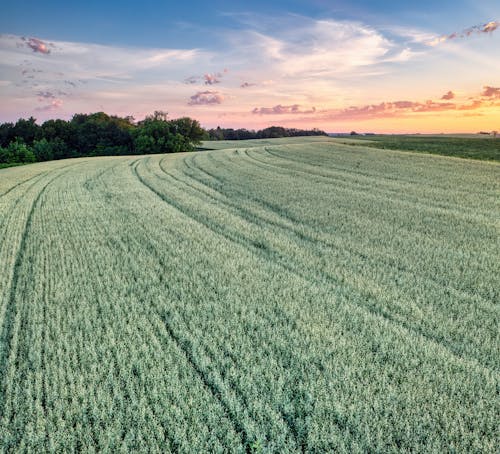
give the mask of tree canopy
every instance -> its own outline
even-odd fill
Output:
[[[88,114],[76,114],[68,121],[58,119],[45,121],[42,125],[37,124],[35,118],[20,119],[15,123],[0,123],[0,164],[23,163],[75,157],[109,155],[124,155],[154,153],[168,153],[184,151],[193,151],[206,135],[205,131],[196,120],[186,117],[169,120],[166,112],[158,111],[135,124],[133,117],[119,117],[100,112]]]
[[[165,111],[156,111],[137,123],[132,116],[121,117],[99,112],[87,114],[76,114],[68,121],[60,119],[47,120],[39,126],[34,118],[20,119],[15,123],[0,123],[0,165],[23,163],[87,156],[169,153],[191,151],[205,139],[214,140],[235,140],[320,135],[327,135],[318,129],[306,130],[273,126],[257,131],[245,129],[223,129],[219,127],[207,131],[201,127],[198,121],[188,117],[170,119]]]

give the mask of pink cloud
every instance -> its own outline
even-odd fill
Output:
[[[36,107],[35,110],[41,112],[52,111],[57,110],[63,106],[63,101],[60,99],[53,99],[50,103],[50,104],[44,106]]]
[[[26,46],[30,48],[35,52],[41,53],[44,54],[49,54],[50,52],[49,46],[52,45],[37,38],[28,38],[22,37],[22,39],[26,44]]]
[[[455,98],[455,96],[454,92],[450,91],[449,91],[441,97],[441,100],[451,100]]]
[[[253,114],[264,115],[271,115],[294,114],[312,114],[316,112],[315,106],[308,110],[301,110],[298,104],[293,105],[285,106],[281,105],[277,105],[273,107],[266,107],[254,108],[252,111]]]
[[[189,100],[188,105],[209,105],[220,104],[224,101],[224,97],[221,93],[212,91],[205,91],[203,92],[199,92],[194,95],[190,97],[190,102]]]
[[[500,98],[500,87],[497,87],[485,86],[483,91],[482,96],[486,97],[495,98]]]
[[[473,35],[490,34],[497,30],[500,26],[500,21],[491,21],[481,25],[476,25],[460,32],[454,32],[448,35],[444,35],[437,37],[433,40],[427,43],[427,44],[431,46],[435,46],[447,41],[459,39],[467,38]]]
[[[360,106],[352,106],[342,110],[330,111],[327,115],[328,119],[332,119],[341,121],[346,120],[369,119],[400,116],[411,113],[439,112],[442,111],[457,110],[457,104],[446,102],[437,102],[429,100],[425,102],[400,101],[388,102],[383,102],[379,104]]]
[[[220,73],[216,73],[212,74],[208,73],[206,75],[205,73],[203,77],[205,85],[212,85],[217,84],[221,82],[220,79],[222,76],[222,74]]]
[[[463,105],[458,108],[460,110],[473,110],[481,108],[484,104],[483,101],[479,100],[473,100],[471,104],[467,104]]]

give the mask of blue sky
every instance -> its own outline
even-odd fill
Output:
[[[168,110],[172,116],[187,115],[200,119],[204,125],[260,127],[271,124],[311,127],[316,126],[334,130],[355,127],[384,131],[473,130],[480,126],[500,129],[496,88],[500,86],[500,2],[459,0],[421,1],[315,0],[233,2],[221,1],[164,2],[145,0],[140,3],[131,1],[41,2],[3,0],[0,22],[0,121],[12,120],[20,116],[34,115],[41,120],[57,116],[68,117],[76,112],[102,110],[118,114],[133,114],[138,118],[156,109]]]
[[[398,23],[408,26],[417,26],[440,33],[450,33],[456,29],[469,27],[471,20],[478,22],[491,20],[491,15],[500,15],[500,2],[487,0],[480,1],[458,0],[383,1],[377,0],[336,1],[324,0],[222,1],[168,1],[144,0],[139,3],[131,0],[109,1],[88,0],[84,2],[50,1],[29,1],[3,0],[0,28],[3,33],[38,35],[53,39],[109,44],[118,44],[144,46],[173,46],[177,47],[207,45],[205,33],[196,30],[199,26],[203,29],[241,28],[243,24],[231,20],[231,14],[256,13],[276,17],[289,14],[296,14],[318,19],[333,17],[338,19],[367,20],[375,25],[386,25]]]

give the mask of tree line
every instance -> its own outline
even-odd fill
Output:
[[[36,162],[68,158],[93,156],[168,153],[195,150],[202,140],[233,140],[321,135],[327,134],[317,129],[309,130],[290,129],[276,126],[257,131],[242,129],[225,129],[219,128],[206,130],[201,127],[198,121],[187,117],[170,120],[164,111],[157,111],[140,122],[134,122],[133,116],[119,117],[100,112],[88,114],[76,114],[68,121],[60,119],[49,120],[38,126],[35,118],[20,119],[15,123],[0,123],[0,165]]]
[[[158,111],[135,124],[132,117],[111,116],[101,112],[89,114],[76,114],[68,121],[59,119],[45,121],[42,125],[37,124],[35,118],[20,119],[15,123],[0,123],[0,164],[25,163],[88,156],[145,154],[158,153],[170,153],[184,151],[192,151],[206,136],[206,132],[197,121],[187,117],[169,120],[165,112]]]
[[[243,128],[242,129],[222,128],[218,127],[207,131],[208,136],[208,140],[236,140],[259,139],[307,136],[316,136],[327,135],[327,133],[315,128],[311,130],[305,130],[293,128],[286,128],[279,126],[272,126],[270,127],[256,131]]]

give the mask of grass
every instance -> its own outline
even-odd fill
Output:
[[[387,135],[383,136],[368,136],[366,145],[374,148],[416,152],[479,160],[500,161],[500,138],[457,137],[449,136],[404,136],[398,135],[392,136]]]
[[[79,159],[1,170],[0,179],[0,444],[6,451],[311,452],[495,452],[498,447],[499,383],[499,262],[500,166],[492,163],[370,149],[317,138],[226,144],[230,148],[200,153]]]
[[[23,163],[0,163],[0,169],[12,167],[23,165]]]

